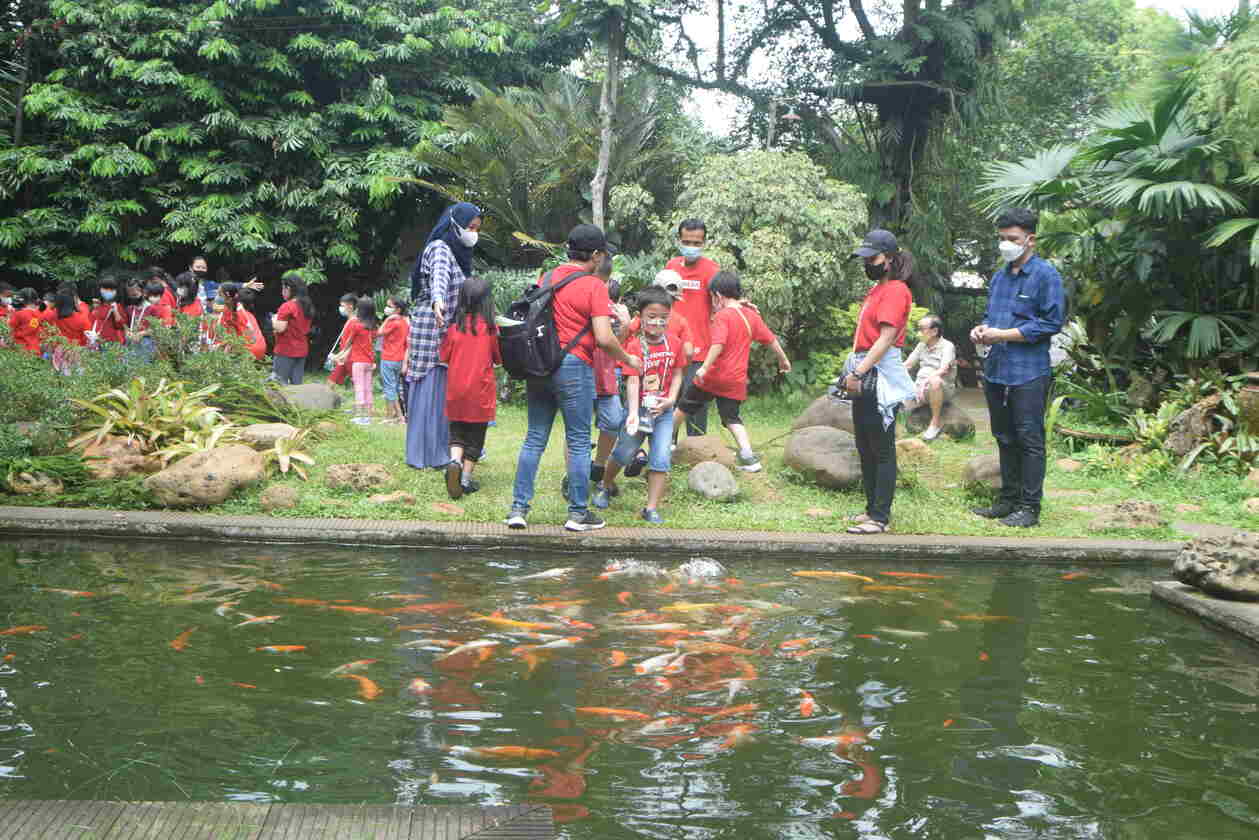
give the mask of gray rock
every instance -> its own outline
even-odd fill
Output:
[[[62,482],[53,476],[38,472],[21,472],[10,474],[7,479],[7,486],[12,493],[20,495],[43,496],[56,496],[64,493],[64,486]]]
[[[711,500],[728,500],[737,497],[739,490],[739,485],[728,467],[714,461],[709,461],[698,464],[691,468],[688,477],[688,485],[691,490],[698,493]]]
[[[1214,431],[1213,415],[1222,398],[1219,394],[1213,394],[1181,412],[1171,421],[1164,448],[1178,458],[1182,458]]]
[[[163,467],[159,457],[144,454],[139,441],[122,436],[107,435],[98,443],[92,443],[85,447],[82,454],[90,473],[97,479],[114,479],[156,473]]]
[[[815,426],[828,426],[854,434],[851,401],[838,399],[825,394],[813,401],[793,423],[792,429],[797,430]]]
[[[1242,507],[1245,512],[1252,515],[1259,514],[1259,497],[1253,497],[1243,500]]]
[[[948,402],[942,407],[941,414],[942,434],[950,439],[959,440],[969,439],[975,435],[975,424],[966,411],[955,402]],[[917,434],[927,429],[930,423],[931,413],[930,406],[924,403],[913,408],[906,417],[906,428],[910,433]]]
[[[188,456],[145,480],[144,485],[159,503],[168,507],[208,506],[223,502],[238,488],[256,483],[265,476],[265,464],[261,454],[242,444],[230,444]]]
[[[295,427],[286,423],[260,423],[247,426],[239,430],[240,440],[258,450],[267,450],[272,448],[278,440],[295,436],[299,430]]]
[[[1096,530],[1132,529],[1139,528],[1156,528],[1168,525],[1157,504],[1145,501],[1126,501],[1112,506],[1101,506],[1101,513],[1089,523],[1089,529]]]
[[[1174,563],[1173,576],[1179,581],[1209,594],[1233,600],[1259,601],[1259,534],[1251,532],[1241,532],[1227,537],[1208,537],[1193,540],[1183,548]]]
[[[300,385],[288,385],[279,387],[279,392],[288,404],[301,409],[313,411],[328,411],[336,409],[341,405],[342,396],[325,383],[305,383]]]
[[[396,491],[396,492],[385,494],[376,494],[369,497],[368,501],[373,504],[379,504],[383,505],[392,504],[415,505],[417,500],[413,494],[403,491]]]
[[[973,456],[965,466],[962,479],[963,485],[982,485],[992,489],[1000,489],[1002,485],[999,456],[990,454]]]
[[[259,498],[259,505],[264,511],[269,512],[279,509],[291,509],[296,507],[300,499],[299,494],[295,488],[285,485],[272,485],[263,491]]]
[[[325,484],[331,489],[347,489],[360,492],[366,492],[380,490],[392,484],[394,480],[386,467],[380,464],[360,463],[331,465],[325,473]]]
[[[787,443],[784,453],[784,461],[789,467],[822,486],[834,489],[842,489],[857,486],[861,481],[860,462],[853,435],[846,431],[828,426],[811,426],[793,432]]]
[[[689,436],[681,438],[672,454],[672,464],[693,465],[706,462],[714,461],[731,468],[735,466],[735,454],[719,435],[712,434],[700,436]]]

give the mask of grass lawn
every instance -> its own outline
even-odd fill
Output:
[[[500,406],[497,426],[489,429],[486,460],[477,467],[481,491],[458,501],[456,514],[434,506],[448,501],[441,471],[417,471],[404,464],[404,428],[396,425],[345,426],[342,433],[311,446],[310,452],[318,461],[306,483],[291,475],[278,480],[297,489],[302,496],[297,508],[273,513],[277,516],[500,522],[509,508],[517,455],[527,426],[523,403]],[[760,474],[736,473],[742,492],[736,501],[721,503],[707,501],[688,490],[686,467],[675,467],[661,512],[670,528],[784,531],[838,531],[844,527],[843,519],[865,508],[861,491],[830,491],[808,484],[782,464],[783,449],[791,422],[810,401],[806,396],[772,396],[751,399],[742,412],[765,468]],[[1134,488],[1118,472],[1063,472],[1054,461],[1071,453],[1058,447],[1050,453],[1046,498],[1040,526],[1017,534],[1047,537],[1120,537],[1178,540],[1186,535],[1170,527],[1102,532],[1088,527],[1096,513],[1075,508],[1135,499],[1156,502],[1170,521],[1204,522],[1259,530],[1259,516],[1245,514],[1241,502],[1259,491],[1237,477],[1204,472],[1170,477]],[[916,469],[903,469],[893,511],[893,530],[901,534],[1011,535],[1011,529],[970,514],[967,508],[983,500],[960,487],[963,466],[973,455],[997,451],[974,393],[964,401],[981,428],[973,440],[958,443],[940,438],[930,444],[932,459]],[[372,504],[367,495],[331,490],[323,486],[323,473],[328,465],[354,462],[386,464],[396,481],[387,491],[403,490],[416,496],[416,505]],[[558,418],[539,475],[530,523],[562,525],[568,511],[558,489],[563,473],[563,427]],[[605,515],[609,525],[650,528],[637,516],[645,500],[645,481],[621,478],[622,493]],[[242,493],[210,512],[223,515],[259,513],[262,486]],[[720,427],[713,410],[709,433]],[[1199,510],[1176,509],[1179,504],[1197,506]]]

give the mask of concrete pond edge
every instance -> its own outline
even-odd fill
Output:
[[[1259,644],[1259,602],[1232,601],[1209,595],[1195,588],[1176,581],[1156,581],[1152,587],[1152,596],[1174,608],[1194,616],[1213,627],[1239,635],[1254,644]]]
[[[1010,565],[1046,564],[1131,565],[1165,564],[1169,568],[1184,543],[1104,539],[1041,539],[1033,537],[960,537],[901,535],[857,536],[840,533],[782,533],[758,531],[700,531],[611,527],[588,533],[568,533],[558,526],[532,525],[525,531],[513,531],[498,523],[431,522],[403,520],[311,519],[249,515],[235,516],[175,512],[0,506],[0,535],[34,537],[99,537],[286,544],[306,543],[409,548],[448,547],[596,553],[659,551],[706,554],[763,554],[813,558],[891,560],[903,562],[975,562]]]

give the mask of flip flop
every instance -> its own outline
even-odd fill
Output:
[[[863,512],[851,517],[849,521],[855,524],[859,524],[872,521],[869,515]]]
[[[846,532],[850,534],[867,535],[881,534],[887,532],[891,529],[888,524],[879,522],[874,520],[869,520],[848,528]]]

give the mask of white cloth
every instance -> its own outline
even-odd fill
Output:
[[[913,380],[909,376],[899,348],[889,347],[875,367],[878,372],[876,391],[876,400],[885,430],[894,422],[896,406],[914,397],[916,392]],[[867,351],[851,353],[845,365],[844,375],[855,374],[856,366],[867,356]]]

